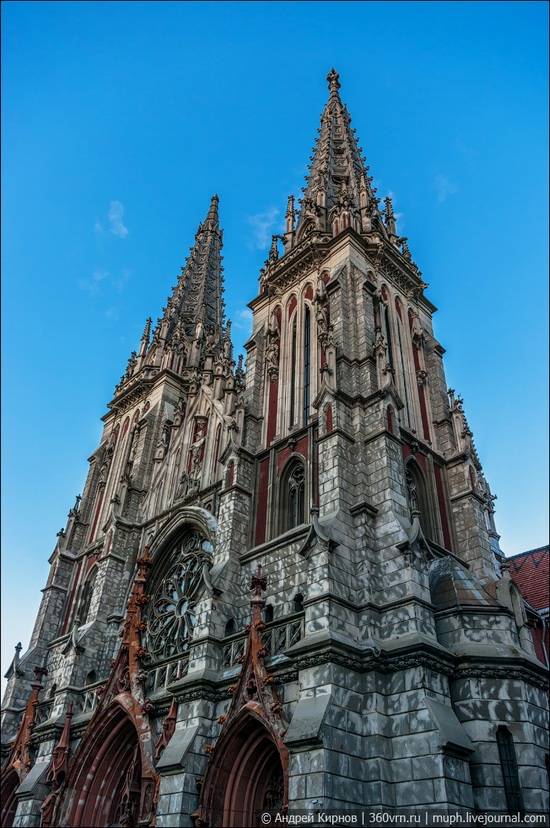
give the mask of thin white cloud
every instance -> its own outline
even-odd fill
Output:
[[[458,190],[458,186],[453,182],[445,174],[440,174],[436,176],[435,182],[437,193],[437,197],[439,202],[445,201],[449,195],[455,194]]]
[[[116,307],[110,307],[105,311],[104,316],[109,320],[114,321],[118,321],[119,317],[119,309]]]
[[[394,217],[397,226],[398,222],[400,226],[399,229],[401,233],[405,226],[404,219],[404,212],[398,212],[395,210],[397,199],[393,191],[389,190],[387,193],[387,197],[391,199],[394,210]],[[385,204],[382,198],[381,205],[382,209],[385,209]]]
[[[251,225],[253,235],[252,246],[262,250],[269,246],[272,234],[270,231],[276,227],[279,213],[279,209],[274,207],[261,213],[247,217],[247,221]]]
[[[123,222],[124,208],[121,202],[117,201],[112,201],[110,204],[110,208],[107,217],[110,224],[110,232],[115,235],[121,238],[125,238],[129,233],[127,228]]]
[[[234,318],[234,326],[239,329],[245,331],[250,334],[252,330],[253,314],[251,308],[245,308],[238,311]]]
[[[129,279],[131,274],[129,269],[125,268],[122,272],[121,276],[117,278],[113,279],[113,286],[118,293],[122,292],[126,284]]]
[[[98,267],[93,272],[90,278],[86,279],[79,279],[78,284],[81,289],[87,291],[92,297],[100,293],[100,283],[110,275],[109,272]]]

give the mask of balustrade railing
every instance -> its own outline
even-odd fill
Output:
[[[298,642],[304,636],[304,617],[304,615],[281,622],[274,622],[267,624],[262,636],[264,646],[268,651],[270,657],[285,651]],[[230,667],[238,663],[238,659],[245,654],[247,637],[244,633],[238,636],[233,636],[223,646],[222,667]]]

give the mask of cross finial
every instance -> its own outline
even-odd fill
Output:
[[[331,93],[337,94],[338,90],[341,85],[339,82],[339,75],[333,67],[327,76],[327,80],[329,83],[329,89]]]

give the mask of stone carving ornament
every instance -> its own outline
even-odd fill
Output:
[[[212,564],[208,541],[199,532],[191,531],[178,542],[169,557],[169,561],[162,577],[155,586],[148,613],[147,630],[147,649],[151,659],[156,662],[186,651],[196,623],[196,606],[204,581],[204,574]]]

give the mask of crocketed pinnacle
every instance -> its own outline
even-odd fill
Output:
[[[348,199],[356,209],[372,206],[374,199],[374,195],[354,132],[350,126],[351,118],[346,107],[341,100],[339,92],[340,85],[338,73],[332,68],[327,77],[330,93],[329,98],[321,118],[321,125],[311,161],[310,172],[307,178],[301,207],[298,217],[297,228],[311,209],[324,208],[329,214],[333,207],[342,203],[342,199]]]
[[[201,333],[214,329],[220,335],[224,325],[223,272],[221,251],[223,234],[220,229],[218,211],[219,197],[214,195],[204,222],[199,225],[195,241],[172,296],[168,301],[163,320],[166,326],[165,340],[168,345],[177,332],[189,341],[196,339]],[[197,330],[200,324],[201,331]]]

